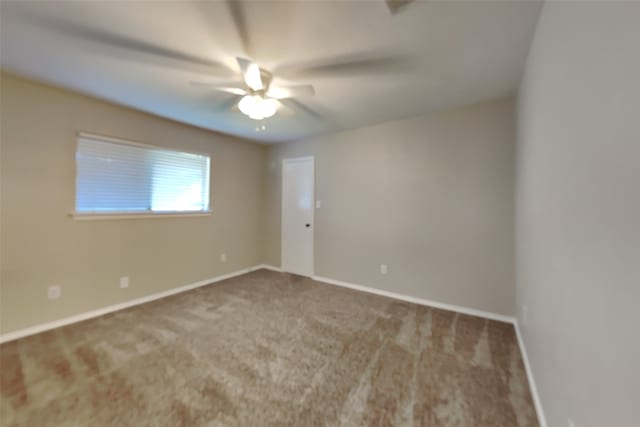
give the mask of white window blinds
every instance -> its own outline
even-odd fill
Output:
[[[76,205],[75,209],[77,213],[123,214],[130,213],[171,213],[204,212],[209,211],[210,156],[169,150],[85,134],[81,134],[78,139],[78,148],[76,154]]]

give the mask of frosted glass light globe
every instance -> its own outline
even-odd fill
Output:
[[[258,95],[246,95],[241,100],[238,105],[241,112],[246,115],[255,120],[260,120],[271,117],[277,112],[277,102],[275,99],[267,98],[266,99]]]

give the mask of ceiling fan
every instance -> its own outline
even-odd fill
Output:
[[[227,64],[217,60],[199,56],[142,39],[57,16],[49,16],[26,10],[24,17],[36,25],[47,28],[62,35],[81,39],[94,45],[104,54],[123,56],[129,60],[151,63],[209,75],[228,75],[229,71]],[[278,87],[272,86],[273,74],[249,59],[236,57],[243,81],[226,84],[192,81],[192,85],[205,87],[234,96],[220,107],[228,108],[237,102],[238,109],[252,119],[260,121],[273,116],[283,104],[293,113],[301,112],[313,118],[325,121],[331,118],[302,102],[298,98],[314,96],[314,87],[308,84]],[[343,77],[404,72],[413,67],[412,58],[402,53],[391,53],[372,50],[302,61],[279,63],[273,71],[287,78]],[[244,52],[255,57],[257,39],[252,37],[245,9],[246,2],[242,0],[224,0]],[[195,2],[202,14],[219,13],[217,2]],[[390,12],[394,14],[415,0],[386,0]],[[264,131],[264,122],[260,129]]]
[[[309,84],[281,87],[271,87],[273,76],[271,72],[259,67],[256,63],[244,58],[236,57],[243,79],[243,84],[220,84],[194,81],[190,83],[195,86],[203,86],[214,90],[228,93],[241,97],[238,103],[239,110],[244,114],[255,120],[262,120],[273,116],[280,105],[279,100],[315,95],[315,91],[313,86]]]

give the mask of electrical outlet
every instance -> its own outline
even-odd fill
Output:
[[[222,253],[220,256],[220,262],[222,263],[226,263],[227,259],[227,257],[226,253]]]
[[[129,286],[129,277],[125,276],[123,277],[121,277],[119,283],[120,288],[128,288]]]
[[[380,267],[380,272],[382,275],[386,275],[388,270],[386,264],[381,264]]]
[[[57,285],[53,285],[55,286],[50,286],[48,289],[48,298],[52,300],[57,299],[61,297],[61,286]]]
[[[572,419],[568,419],[568,427],[576,427],[575,424]]]

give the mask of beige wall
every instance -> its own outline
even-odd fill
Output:
[[[33,83],[2,74],[0,83],[1,203],[1,297],[0,332],[6,332],[68,316],[205,279],[261,263],[262,178],[266,150],[264,146],[183,125],[65,91]],[[210,153],[212,157],[212,217],[91,221],[75,221],[66,214],[74,207],[75,133],[80,130],[131,139],[162,146]],[[62,298],[54,301],[47,300],[47,287],[54,284],[62,285]],[[119,276],[130,276],[130,289],[119,289]],[[228,253],[228,262],[222,265],[218,259],[221,252]]]
[[[509,315],[513,314],[513,157],[514,129],[513,102],[508,99],[334,134],[300,142],[267,147],[172,122],[101,101],[2,74],[1,81],[1,280],[1,332],[11,331],[114,304],[262,263],[280,265],[280,159],[315,154],[317,173],[317,197],[324,204],[316,213],[315,274],[414,296]],[[92,221],[75,221],[67,215],[74,205],[74,155],[77,130],[111,135],[163,146],[209,152],[212,156],[212,217]],[[47,286],[62,285],[62,299],[51,301],[46,298]],[[130,276],[131,287],[123,290],[118,287],[119,276]],[[379,263],[389,265],[389,275],[379,275]],[[223,265],[218,260],[221,252],[227,252],[230,261]]]
[[[302,142],[274,145],[269,148],[266,184],[265,249],[267,263],[280,266],[280,213],[281,159],[312,155],[316,157],[316,198],[322,202],[322,207],[316,211],[315,245],[315,274],[331,278],[423,298],[509,315],[514,313],[513,220],[513,169],[515,137],[514,106],[511,100],[501,100],[459,109],[337,133]],[[389,274],[383,277],[379,272],[380,263],[388,264]]]
[[[530,54],[519,100],[517,174],[517,302],[518,318],[549,426],[566,427],[571,417],[576,427],[637,426],[640,383],[640,312],[637,307],[640,297],[640,86],[640,3],[603,2],[547,2],[542,13]]]

